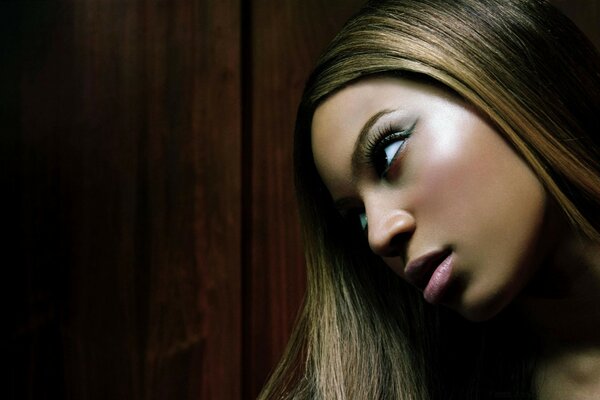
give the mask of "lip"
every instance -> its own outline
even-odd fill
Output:
[[[449,283],[453,264],[453,253],[451,249],[443,249],[428,253],[408,263],[404,271],[405,278],[413,285],[422,290],[426,301],[434,304],[439,303]]]

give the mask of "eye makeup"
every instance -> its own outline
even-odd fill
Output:
[[[407,140],[413,132],[416,124],[416,121],[411,124],[409,128],[399,128],[395,121],[388,121],[379,127],[374,129],[375,133],[369,136],[364,148],[364,152],[367,165],[373,168],[379,178],[385,179],[390,169],[404,148]]]

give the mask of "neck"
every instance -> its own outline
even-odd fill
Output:
[[[588,240],[576,235],[572,235],[557,246],[551,257],[552,261],[545,263],[539,275],[529,289],[525,292],[520,300],[521,309],[524,315],[531,323],[543,342],[570,344],[591,344],[600,345],[600,243],[592,243]]]
[[[541,340],[541,353],[535,377],[540,399],[564,398],[561,394],[571,393],[566,398],[572,399],[596,399],[600,394],[600,244],[584,239],[577,235],[571,235],[557,246],[551,257],[552,261],[545,264],[536,280],[521,298],[519,303],[523,316],[529,320],[535,332]]]

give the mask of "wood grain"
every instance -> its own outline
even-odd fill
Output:
[[[233,2],[95,2],[79,3],[75,8],[77,58],[81,63],[83,93],[81,99],[83,119],[94,123],[83,130],[99,142],[89,147],[87,161],[94,166],[105,166],[105,173],[97,178],[98,189],[110,191],[99,203],[97,188],[77,190],[84,196],[81,217],[73,218],[72,225],[88,217],[85,225],[80,226],[82,242],[75,248],[88,250],[75,262],[81,272],[70,281],[84,283],[91,269],[103,270],[110,265],[102,289],[111,288],[117,296],[111,303],[80,294],[90,302],[70,301],[79,306],[71,329],[83,355],[99,357],[88,362],[76,360],[66,367],[72,382],[84,382],[80,389],[93,394],[111,389],[106,398],[239,398],[239,385],[222,384],[239,379],[240,359],[240,181],[239,22],[238,5]],[[103,250],[85,246],[96,242],[103,243]],[[93,177],[95,172],[84,168],[84,177]],[[103,375],[95,376],[93,368],[100,366]],[[97,315],[110,319],[100,326]],[[75,367],[81,364],[92,367],[88,370]],[[103,209],[111,214],[101,216]]]
[[[25,342],[23,352],[30,351],[32,362],[22,367],[30,375],[20,388],[33,397],[63,397],[81,399],[240,398],[241,345],[240,196],[241,187],[240,18],[238,1],[122,1],[91,0],[83,2],[62,2],[59,11],[39,5],[45,2],[25,3],[19,11],[23,19],[16,29],[29,36],[17,58],[28,67],[20,69],[20,149],[23,153],[19,181],[24,190],[22,224],[29,275],[23,278],[31,288],[27,297],[51,311],[30,315],[17,331],[17,342]],[[40,18],[50,26],[44,32],[34,25]],[[58,368],[44,360],[49,349]],[[48,375],[56,379],[56,388],[48,388]]]

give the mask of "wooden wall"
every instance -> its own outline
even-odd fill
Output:
[[[195,0],[4,1],[0,6],[2,36],[3,144],[10,189],[9,225],[14,233],[8,249],[16,262],[5,267],[15,272],[7,287],[10,291],[10,338],[5,342],[10,370],[5,386],[14,398],[125,399],[254,399],[283,348],[303,294],[304,277],[291,174],[291,148],[293,120],[303,82],[319,51],[360,2],[343,0],[225,1]]]
[[[358,0],[180,0],[63,0],[59,1],[13,1],[0,3],[0,75],[1,165],[5,178],[5,225],[10,236],[6,244],[3,286],[10,328],[3,344],[4,363],[8,367],[2,385],[3,398],[51,399],[253,399],[284,347],[304,290],[304,276],[291,173],[292,126],[299,93],[316,56],[344,20],[363,2]],[[594,1],[558,1],[598,41],[600,6]]]

